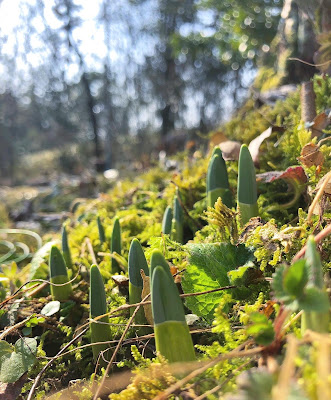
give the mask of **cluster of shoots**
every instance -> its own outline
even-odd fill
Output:
[[[179,243],[183,243],[184,237],[184,216],[183,211],[180,200],[180,194],[178,189],[173,201],[173,207],[169,206],[167,207],[163,216],[162,227],[162,233],[170,235],[171,239]]]
[[[246,145],[242,145],[239,157],[237,195],[237,206],[239,211],[242,224],[246,224],[251,218],[258,215],[256,177],[254,164],[248,148]],[[207,173],[207,180],[206,184],[207,192],[207,206],[213,207],[219,198],[221,198],[223,203],[229,208],[233,208],[233,198],[229,183],[226,165],[219,147],[216,147],[212,154]]]

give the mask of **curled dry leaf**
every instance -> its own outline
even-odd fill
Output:
[[[283,127],[275,126],[271,126],[263,132],[257,137],[251,141],[248,147],[252,157],[254,164],[257,164],[259,160],[260,148],[260,147],[264,140],[270,137],[273,132],[283,132],[284,128]]]
[[[313,123],[312,129],[314,129],[318,131],[323,131],[331,122],[331,114],[330,110],[326,110],[326,111],[319,114],[314,118]]]
[[[113,275],[112,278],[116,285],[120,287],[128,287],[129,285],[129,278],[125,276],[121,275]]]
[[[322,166],[324,162],[324,158],[323,153],[322,153],[317,145],[313,143],[307,143],[303,148],[301,152],[301,156],[297,159],[306,167],[317,166],[315,167]]]
[[[293,166],[288,168],[284,171],[271,171],[264,173],[258,174],[257,177],[257,181],[263,182],[265,183],[269,183],[279,179],[283,179],[291,181],[294,181],[299,184],[305,184],[307,181],[307,177],[305,173],[303,168],[300,166]]]
[[[219,146],[222,151],[222,154],[225,161],[232,160],[238,160],[241,146],[241,143],[236,141],[225,141],[221,143],[220,142]]]

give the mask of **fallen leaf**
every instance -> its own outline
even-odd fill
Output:
[[[221,143],[220,142],[219,146],[222,151],[222,153],[224,160],[238,160],[241,146],[241,143],[236,141],[225,141]]]
[[[124,287],[129,286],[129,278],[122,275],[113,275],[112,278],[116,285],[120,287]]]
[[[283,132],[284,128],[277,126],[271,126],[263,132],[257,137],[251,141],[248,147],[252,157],[254,164],[257,164],[259,161],[260,147],[264,140],[270,137],[272,133],[278,131]]]
[[[327,183],[325,188],[324,189],[324,194],[331,195],[331,176],[329,176],[328,179],[328,183]],[[317,192],[324,183],[324,182],[327,178],[327,175],[329,174],[327,174],[323,176],[317,184],[315,190]]]
[[[298,166],[293,166],[288,168],[287,167],[286,171],[271,171],[259,174],[257,174],[257,181],[267,183],[269,183],[279,179],[284,179],[297,181],[300,184],[305,184],[307,181],[307,177],[303,168],[304,167]]]
[[[327,111],[326,111],[317,115],[314,119],[312,128],[319,131],[323,131],[331,122],[331,113]]]
[[[323,165],[324,161],[324,157],[322,152],[320,151],[319,146],[313,143],[307,143],[303,148],[301,152],[301,157],[297,158],[304,166],[309,167],[313,166],[314,165],[317,167]]]

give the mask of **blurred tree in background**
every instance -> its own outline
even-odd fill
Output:
[[[260,80],[259,89],[286,83],[296,83],[311,76],[316,69],[288,59],[295,56],[311,63],[327,59],[330,27],[330,1],[278,0],[225,1],[211,0],[98,0],[92,3],[86,0],[21,0],[17,2],[3,0],[0,4],[0,158],[1,176],[15,181],[16,171],[23,166],[26,155],[44,150],[61,149],[72,158],[71,146],[75,146],[78,161],[83,162],[79,154],[84,148],[84,167],[93,166],[100,170],[131,161],[144,152],[150,155],[158,140],[157,132],[164,138],[170,133],[197,130],[205,132],[216,127],[245,98],[252,83]],[[324,52],[317,51],[322,42]]]

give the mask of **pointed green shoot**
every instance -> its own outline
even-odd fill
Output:
[[[257,193],[256,177],[254,164],[250,153],[247,145],[242,145],[240,150],[238,172],[238,206],[240,213],[242,224],[246,224],[250,219],[250,218],[258,216]]]
[[[141,297],[143,286],[143,281],[140,272],[141,269],[144,270],[145,275],[149,276],[149,269],[141,244],[136,238],[132,240],[129,251],[128,263],[129,285],[129,303],[132,304],[138,303],[142,300]],[[144,311],[143,307],[140,307],[135,317],[135,322],[138,324],[146,324],[147,322]],[[130,311],[131,315],[135,309],[131,307]]]
[[[316,288],[325,293],[326,297],[328,296],[324,285],[322,264],[320,258],[318,251],[317,252],[315,241],[313,236],[308,237],[307,245],[305,256],[306,261],[308,268],[308,286]],[[304,311],[301,320],[301,330],[303,334],[307,328],[308,329],[321,333],[328,333],[330,318],[330,312]]]
[[[63,255],[67,268],[72,268],[72,263],[70,249],[68,243],[68,239],[67,232],[65,226],[63,226],[62,231],[62,251]]]
[[[162,267],[169,277],[173,280],[173,279],[168,262],[165,259],[162,253],[158,250],[154,250],[152,253],[150,262],[151,264],[150,269],[150,273],[151,283],[152,285],[152,279],[154,271],[157,266]]]
[[[97,224],[99,236],[100,243],[104,243],[106,240],[104,228],[102,224],[99,216],[97,216]]]
[[[94,318],[107,313],[107,308],[106,297],[103,280],[97,265],[92,265],[90,271],[90,295],[89,299],[90,305],[90,317]],[[106,324],[109,322],[109,318],[105,316],[90,324],[91,334],[91,343],[111,341],[111,333],[110,326]],[[92,346],[93,355],[94,361],[97,361],[100,352],[108,349],[109,345],[106,343]],[[104,358],[109,361],[110,358],[110,350],[104,353]],[[106,363],[101,359],[101,365],[104,367]]]
[[[65,261],[60,251],[56,246],[52,246],[50,254],[49,262],[50,268],[50,279],[51,283],[60,284],[64,284],[69,282]],[[62,286],[55,286],[51,285],[51,294],[54,300],[65,301],[69,299],[72,294],[72,287],[71,282],[67,284]]]
[[[152,309],[154,321],[154,327],[156,347],[157,351],[161,353],[170,363],[193,361],[195,360],[195,354],[192,339],[185,318],[183,305],[176,286],[173,280],[165,271],[163,267],[157,266],[154,270],[152,278],[151,298],[152,302]]]
[[[111,242],[111,252],[115,252],[119,254],[120,256],[121,252],[121,229],[118,216],[116,217],[114,221],[113,229],[112,233]],[[111,264],[111,273],[113,274],[121,272],[121,269],[118,262],[113,258],[112,257]]]
[[[221,150],[217,151],[217,148],[215,148],[210,162],[208,167],[207,176],[207,204],[209,207],[213,207],[218,198],[221,197],[223,202],[227,207],[232,208],[232,194],[229,188],[228,176],[226,167],[224,159],[223,159]]]
[[[183,211],[177,196],[176,195],[174,199],[173,210],[172,228],[171,231],[171,239],[179,243],[183,243]]]
[[[169,206],[168,206],[165,211],[163,216],[162,227],[162,233],[165,234],[169,234],[170,236],[171,232],[172,223],[173,215],[172,208]]]

